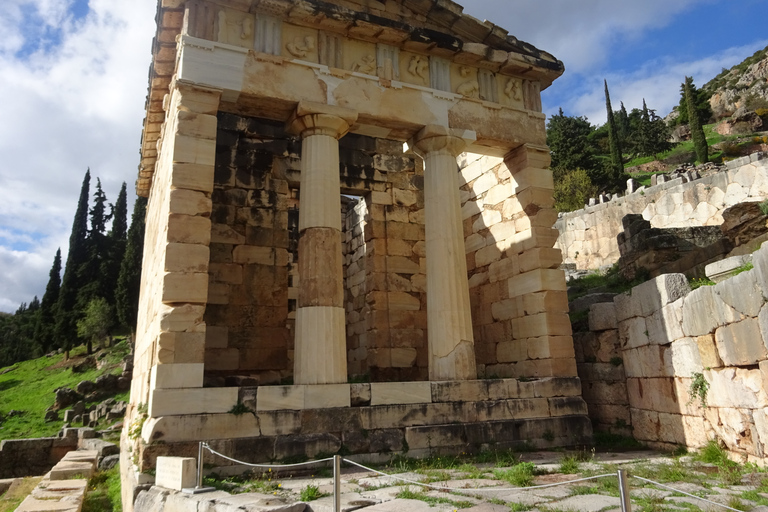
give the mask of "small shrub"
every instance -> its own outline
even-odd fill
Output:
[[[559,468],[559,472],[565,474],[574,474],[578,473],[580,469],[580,465],[576,458],[571,456],[565,456],[561,461]]]
[[[623,363],[623,359],[620,357],[612,357],[610,360],[610,364],[616,367],[621,366]]]
[[[535,464],[530,462],[522,462],[506,470],[497,469],[493,472],[495,478],[508,482],[517,487],[526,487],[532,485],[534,477]]]
[[[301,490],[300,495],[300,499],[303,501],[313,501],[330,494],[326,493],[319,492],[319,487],[313,484],[309,484]]]
[[[231,408],[228,412],[237,416],[247,413],[252,412],[248,407],[241,402],[239,402]]]
[[[712,286],[716,284],[715,282],[706,277],[704,278],[694,278],[689,281],[689,284],[692,290],[696,289],[703,286]]]
[[[707,407],[707,395],[709,388],[709,384],[706,380],[701,372],[694,372],[692,375],[692,379],[689,390],[690,398],[688,403],[689,405],[697,398],[698,398],[703,409]]]
[[[768,215],[768,198],[767,200],[760,202],[759,205],[760,210],[764,215]]]
[[[550,430],[547,430],[543,433],[542,438],[547,441],[550,442],[554,441],[555,437],[554,432]]]

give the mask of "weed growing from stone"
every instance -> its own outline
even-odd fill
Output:
[[[526,487],[532,485],[534,477],[534,472],[536,468],[534,463],[528,462],[521,462],[505,470],[499,469],[493,470],[494,477],[500,480],[503,480],[517,487]]]
[[[329,496],[329,493],[324,493],[320,491],[318,486],[313,484],[309,484],[300,491],[300,499],[305,502],[309,501],[313,501],[325,496]]]
[[[399,499],[411,499],[423,501],[433,506],[437,504],[449,504],[457,508],[468,508],[474,506],[474,503],[464,500],[455,501],[448,498],[431,496],[427,494],[422,490],[413,491],[410,487],[404,487],[395,497]]]
[[[476,479],[480,479],[485,475],[485,471],[472,464],[464,463],[456,469],[461,472],[463,478]]]
[[[579,461],[575,457],[571,456],[566,456],[561,460],[559,468],[559,472],[565,474],[575,474],[579,472],[580,466]]]

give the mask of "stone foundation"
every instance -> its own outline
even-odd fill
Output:
[[[436,454],[528,447],[546,448],[559,446],[591,443],[592,429],[578,378],[508,379],[447,382],[408,382],[306,386],[271,386],[239,389],[239,398],[248,411],[238,415],[232,413],[167,416],[148,420],[143,427],[139,453],[135,456],[145,470],[152,467],[158,455],[195,456],[199,440],[207,440],[215,450],[242,461],[256,463],[285,460],[319,458],[338,453],[360,456],[361,460],[384,461],[397,454],[418,458]],[[334,396],[352,406],[317,408],[319,404],[334,402]],[[222,459],[206,454],[204,462],[219,465],[228,464]]]

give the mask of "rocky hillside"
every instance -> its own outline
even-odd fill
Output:
[[[711,93],[710,103],[716,120],[732,116],[738,109],[743,108],[750,111],[768,107],[768,46],[756,52],[741,63],[727,70],[725,69],[713,79],[702,87]]]

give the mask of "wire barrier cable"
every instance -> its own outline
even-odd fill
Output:
[[[649,483],[653,484],[658,486],[702,501],[730,510],[734,511],[739,512],[739,510],[707,499],[685,492],[663,484],[641,477],[630,474],[630,477]]]
[[[437,490],[468,493],[475,492],[525,491],[552,487],[585,481],[606,477],[615,476],[613,473],[600,475],[562,482],[527,487],[505,488],[460,488],[448,487],[410,480],[383,472],[370,468],[351,460],[344,458],[342,460],[356,466],[374,473],[411,484],[421,486],[428,487]]]
[[[212,449],[207,443],[203,443],[203,446],[210,452],[218,456],[235,463],[251,467],[277,469],[312,465],[333,460],[333,457],[311,461],[291,464],[255,464],[242,461],[229,457]]]

